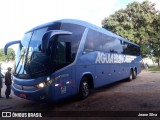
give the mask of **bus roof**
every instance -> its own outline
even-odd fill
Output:
[[[140,46],[132,42],[127,40],[128,39],[123,38],[118,35],[107,30],[103,28],[97,26],[88,22],[82,20],[72,19],[60,19],[62,20],[58,20],[50,22],[49,22],[45,24],[40,25],[31,29],[32,30],[26,31],[28,32],[36,30],[42,28],[53,25],[53,24],[58,23],[70,23],[79,25],[92,29],[105,34],[108,35],[115,37],[119,39],[135,45],[138,46]]]

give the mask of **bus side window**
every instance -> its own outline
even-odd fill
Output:
[[[78,49],[80,42],[81,39],[85,29],[85,27],[80,25],[68,23],[62,23],[61,28],[61,30],[64,30],[72,32],[72,35],[66,35],[60,36],[59,40],[60,39],[67,42],[72,42],[70,43],[71,47],[71,62],[73,62],[75,60]]]
[[[102,38],[102,42],[103,42],[102,46],[103,44],[102,48],[104,52],[111,53],[122,53],[123,51],[122,44],[121,46],[121,41],[119,39],[112,37],[108,35],[104,35],[103,33]]]
[[[98,51],[102,51],[102,46],[101,37],[101,33],[97,32],[93,30],[89,30],[86,40],[84,47],[84,52],[89,53],[89,52]]]
[[[123,53],[123,48],[121,44],[121,40],[120,40],[116,38],[114,38],[114,46],[115,44],[114,49],[116,52],[117,53],[121,53],[119,54]]]
[[[139,47],[126,42],[123,42],[123,54],[134,55],[135,56],[139,56],[140,54],[140,48]]]
[[[68,42],[57,41],[56,47],[53,55],[54,56],[53,59],[54,64],[56,68],[56,70],[60,69],[65,66],[71,63],[71,44],[72,43]]]

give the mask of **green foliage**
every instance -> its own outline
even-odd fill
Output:
[[[160,66],[160,12],[159,12],[153,22],[154,31],[156,31],[151,34],[152,38],[150,41],[150,45],[152,49],[152,52],[153,56],[157,57],[157,61],[159,68]]]
[[[6,61],[15,60],[15,51],[11,48],[8,49],[8,54],[6,55],[4,54],[4,50],[2,49],[0,49],[0,61]]]
[[[149,71],[157,72],[160,72],[160,67],[159,67],[153,66],[155,67],[151,67],[150,66]]]
[[[115,33],[131,41],[140,45],[141,49],[142,57],[144,57],[148,56],[152,54],[156,57],[160,56],[160,13],[159,15],[160,12],[155,9],[155,4],[152,3],[148,1],[145,1],[141,3],[137,2],[129,3],[125,9],[121,9],[117,11],[112,15],[111,15],[103,20],[102,23],[102,27]]]

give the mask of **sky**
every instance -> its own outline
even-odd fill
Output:
[[[1,0],[0,3],[0,48],[3,48],[6,43],[15,40],[21,40],[25,32],[34,27],[41,24],[60,19],[78,19],[86,21],[94,24],[101,27],[101,22],[104,18],[110,16],[108,15],[114,14],[114,12],[122,8],[125,8],[127,4],[132,3],[134,0]],[[160,0],[148,0],[151,2],[156,4],[156,8],[158,11],[160,4]],[[145,1],[143,0],[136,0],[140,2]]]

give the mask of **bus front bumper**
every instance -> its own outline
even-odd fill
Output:
[[[54,96],[52,92],[52,86],[47,86],[43,88],[39,88],[38,90],[38,88],[30,87],[28,85],[28,89],[26,86],[22,86],[15,84],[13,84],[12,87],[12,89],[15,95],[22,98],[29,100],[36,101],[47,102],[54,101],[54,97],[52,96]]]

